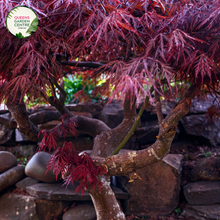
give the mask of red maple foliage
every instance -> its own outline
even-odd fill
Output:
[[[45,151],[47,148],[48,151],[55,150],[51,157],[48,164],[47,169],[47,173],[49,170],[53,170],[53,172],[56,176],[58,178],[60,174],[65,175],[64,181],[64,185],[68,185],[76,180],[80,182],[80,185],[76,188],[76,192],[80,191],[80,189],[83,194],[86,188],[87,189],[89,185],[92,185],[94,189],[97,187],[101,188],[102,184],[97,177],[101,175],[107,174],[103,168],[99,166],[95,166],[91,157],[85,152],[81,153],[76,151],[72,143],[73,142],[67,142],[65,141],[62,147],[57,147],[57,140],[62,137],[65,138],[67,134],[71,134],[76,137],[77,131],[75,128],[75,124],[73,120],[68,115],[64,114],[60,119],[62,119],[61,125],[56,127],[49,133],[45,130],[41,130],[38,135],[43,134],[43,138],[41,142],[38,147],[38,151]]]
[[[55,89],[59,87],[61,95],[62,90],[60,81],[64,75],[80,72],[86,77],[97,77],[104,73],[106,81],[99,89],[98,93],[115,98],[124,98],[128,93],[132,101],[148,95],[153,102],[150,90],[152,85],[164,98],[175,98],[184,93],[186,87],[193,83],[197,85],[197,94],[209,92],[219,94],[219,68],[220,40],[219,36],[220,30],[220,0],[73,0],[21,0],[15,1],[1,0],[0,7],[0,101],[10,102],[17,101],[16,93],[19,93],[19,103],[28,94],[29,98],[33,100],[42,95],[50,104],[59,107],[57,96]],[[78,178],[82,184],[86,181],[93,182],[95,186],[99,183],[96,176],[101,173],[100,168],[95,169],[88,155],[78,155],[70,143],[65,142],[63,147],[57,147],[56,142],[57,137],[66,137],[67,133],[77,135],[73,119],[63,118],[62,125],[49,133],[42,131],[38,135],[44,135],[38,150],[42,150],[46,147],[56,150],[50,162],[49,168],[54,169],[56,174],[63,172],[68,168],[70,175],[66,180],[67,184]],[[6,28],[5,20],[8,13],[12,8],[19,5],[23,5],[33,8],[39,19],[39,25],[37,30],[30,38],[20,39],[10,34]],[[80,91],[77,96],[84,95]],[[64,113],[60,107],[60,113]]]
[[[146,86],[145,91],[141,89],[141,84],[152,85],[159,79],[166,79],[165,85],[170,91],[170,95],[174,96],[170,83],[179,80],[190,83],[195,82],[202,88],[206,84],[206,89],[215,90],[218,84],[217,78],[219,57],[219,25],[218,25],[220,2],[215,0],[185,1],[164,0],[162,1],[142,0],[86,1],[79,0],[75,1],[43,1],[25,0],[11,3],[11,1],[6,0],[0,2],[1,14],[1,27],[0,31],[1,39],[0,46],[1,52],[1,99],[7,99],[9,93],[20,89],[22,98],[26,93],[35,94],[45,93],[46,87],[52,90],[50,82],[54,76],[57,81],[64,73],[61,67],[62,61],[58,59],[57,54],[62,54],[63,58],[68,57],[69,61],[78,58],[79,61],[97,61],[106,64],[100,68],[105,69],[107,83],[116,86],[113,95],[123,96],[128,91],[132,90],[132,95],[139,96],[139,91],[149,95],[150,86]],[[27,39],[18,39],[11,35],[5,27],[5,19],[7,14],[13,7],[20,5],[25,5],[34,9],[40,18],[39,26],[35,34]],[[109,94],[104,85],[103,93]],[[128,88],[121,91],[121,87]]]
[[[54,153],[51,157],[48,166],[47,165],[48,170],[53,170],[53,171],[56,175],[57,179],[60,173],[65,174],[64,183],[64,185],[68,185],[76,180],[80,182],[80,185],[76,188],[76,192],[80,191],[81,190],[83,194],[86,188],[87,189],[89,185],[92,185],[94,189],[97,187],[101,188],[102,187],[102,183],[98,180],[97,176],[106,174],[106,171],[101,167],[96,167],[93,165],[93,161],[89,155],[85,152],[81,154],[75,150],[74,145],[70,142],[64,142],[63,146],[56,149]]]

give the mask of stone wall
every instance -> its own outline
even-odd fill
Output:
[[[189,138],[193,137],[193,139],[200,140],[204,143],[204,141],[208,144],[216,147],[220,146],[220,121],[211,121],[207,114],[207,110],[213,103],[213,98],[209,96],[209,101],[199,100],[195,98],[192,103],[189,113],[179,121],[178,130],[175,139],[177,141],[184,137],[185,138]],[[114,101],[108,105],[100,104],[75,104],[67,105],[67,108],[77,114],[83,115],[87,117],[102,119],[110,128],[113,128],[120,124],[123,119],[123,107],[121,101],[116,102]],[[154,142],[158,133],[158,123],[155,108],[149,104],[141,117],[141,124],[127,144],[125,148],[128,149],[140,149]],[[16,129],[11,131],[0,124],[0,146],[15,146],[18,144],[29,143],[31,142]],[[162,102],[162,111],[165,117],[168,113],[176,103],[174,102]],[[83,150],[87,148],[92,149],[92,138],[86,135],[82,139],[86,138],[86,141],[80,141],[80,146],[84,149]],[[42,129],[50,129],[60,123],[60,121],[52,121],[38,126]],[[11,117],[6,107],[2,104],[0,107],[0,116],[7,118]],[[29,109],[28,112],[30,115],[36,112],[44,110],[56,110],[52,107],[45,107],[43,106],[36,109]],[[73,138],[73,142],[77,145],[77,140]],[[142,105],[140,102],[137,112]]]
[[[187,203],[182,215],[185,217],[194,216],[195,219],[213,219],[220,218],[220,202],[212,198],[220,192],[219,184],[220,178],[216,180],[216,176],[220,176],[220,169],[215,169],[217,162],[212,165],[215,172],[214,179],[204,179],[198,171],[202,167],[206,170],[206,166],[202,165],[196,169],[193,156],[185,154],[173,154],[176,145],[183,150],[186,142],[192,145],[206,145],[217,149],[220,145],[220,121],[210,121],[207,115],[207,110],[213,103],[211,96],[208,101],[203,101],[196,98],[192,103],[189,113],[179,122],[178,129],[174,142],[171,148],[172,154],[167,155],[163,160],[151,166],[137,171],[140,179],[130,183],[126,177],[113,178],[113,185],[117,198],[119,199],[124,211],[128,215],[164,215],[172,213],[178,206],[182,189],[184,192],[184,199]],[[52,173],[48,173],[45,177],[46,165],[50,156],[46,153],[39,154],[35,154],[38,144],[30,141],[17,130],[9,130],[0,125],[0,158],[4,153],[6,159],[0,161],[0,171],[2,166],[5,165],[4,160],[11,160],[11,165],[0,172],[0,219],[17,219],[44,220],[53,220],[54,218],[68,220],[72,218],[87,219],[95,219],[94,209],[89,196],[85,193],[83,197],[75,192],[75,185],[66,188],[62,186],[62,182],[57,182]],[[74,104],[66,106],[69,110],[87,117],[97,118],[103,120],[109,127],[114,128],[123,120],[123,108],[122,103],[118,101],[105,106],[104,104]],[[137,150],[145,148],[155,141],[159,130],[156,113],[153,106],[148,105],[141,118],[141,125],[134,133],[124,148]],[[67,141],[72,141],[77,150],[92,150],[93,142],[93,138],[87,135],[81,135],[79,138],[69,137]],[[183,183],[181,179],[182,173],[182,160],[186,159],[186,156],[190,157],[188,162],[192,165],[193,170],[190,174],[190,180]],[[25,169],[21,165],[17,166],[16,158],[5,151],[10,151],[17,155],[29,158],[30,160]],[[165,102],[161,104],[164,117],[171,109],[176,103],[174,102]],[[60,123],[60,121],[52,121],[38,126],[42,129],[50,129]],[[10,118],[10,114],[5,106],[1,104],[0,109],[0,116]],[[41,107],[36,109],[29,109],[27,113],[32,114],[39,111],[52,109],[47,107]],[[9,187],[21,190],[17,193],[4,191]],[[43,215],[38,213],[42,207],[44,207]],[[196,162],[200,161],[201,158],[197,157]],[[202,157],[207,157],[203,152]],[[1,205],[6,200],[7,204]],[[8,213],[13,208],[14,212]],[[22,216],[29,216],[27,219]],[[214,214],[210,211],[214,209]],[[140,103],[137,113],[141,106]],[[26,203],[27,200],[31,202]]]

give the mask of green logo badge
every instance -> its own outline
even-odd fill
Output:
[[[30,36],[35,32],[36,32],[38,24],[38,18],[36,14],[32,9],[25,6],[19,6],[14,8],[8,13],[8,14],[6,18],[6,26],[9,32],[15,36],[19,38],[26,38]]]

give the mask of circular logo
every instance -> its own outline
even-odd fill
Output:
[[[19,38],[26,38],[30,36],[35,32],[36,32],[38,24],[38,18],[36,14],[32,9],[25,6],[19,6],[14,8],[8,13],[8,14],[6,18],[6,26],[9,32],[15,36]]]

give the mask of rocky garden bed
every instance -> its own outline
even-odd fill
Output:
[[[137,171],[139,179],[131,182],[125,177],[112,178],[112,187],[128,219],[159,219],[172,220],[176,219],[201,220],[220,218],[220,161],[218,149],[220,145],[220,121],[210,121],[206,113],[213,101],[196,101],[192,105],[190,112],[179,122],[178,131],[169,153],[162,161]],[[31,142],[16,129],[11,131],[1,126],[0,138],[0,219],[9,220],[14,219],[43,220],[96,219],[95,211],[88,193],[75,193],[77,183],[67,187],[63,186],[62,180],[57,181],[51,170],[45,176],[46,168],[50,154],[41,152],[36,154],[38,143]],[[107,105],[99,104],[83,105],[79,104],[67,106],[71,111],[89,117],[102,119],[110,128],[117,126],[123,118],[123,110],[120,102]],[[122,150],[135,149],[142,149],[147,147],[154,141],[158,131],[158,126],[155,112],[153,106],[148,106],[141,119],[142,123]],[[78,151],[91,150],[93,145],[93,138],[87,135],[82,135],[77,139],[68,136]],[[51,121],[37,126],[47,129],[57,125],[61,121]],[[165,116],[175,103],[163,103],[163,113]],[[38,111],[47,111],[47,107],[41,107],[37,109],[30,109],[29,114],[33,116]],[[1,116],[10,118],[10,115],[4,107],[0,110]]]

